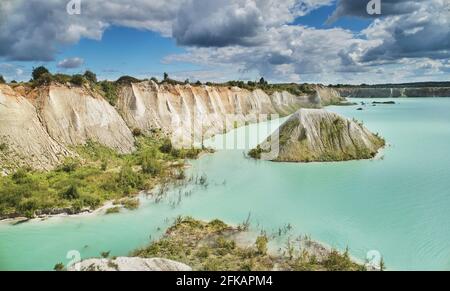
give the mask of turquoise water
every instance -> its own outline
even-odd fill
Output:
[[[450,157],[449,153],[450,137],[450,99],[419,99],[396,99],[397,105],[367,106],[365,111],[357,111],[355,107],[334,107],[328,108],[350,118],[354,117],[363,121],[367,127],[385,137],[390,145],[384,152],[384,158],[380,160],[336,163],[287,164],[248,160],[243,157],[243,150],[233,150],[221,151],[193,162],[189,175],[207,175],[208,187],[188,186],[188,190],[174,190],[159,204],[148,198],[139,210],[116,215],[50,219],[42,222],[32,222],[14,226],[0,223],[0,270],[33,270],[52,269],[57,262],[68,263],[67,251],[78,250],[82,257],[99,256],[99,252],[111,250],[112,255],[127,255],[131,250],[148,243],[151,238],[158,238],[177,215],[188,215],[201,219],[219,218],[229,223],[239,224],[250,214],[253,225],[272,231],[289,223],[293,226],[292,235],[308,234],[317,240],[342,250],[348,245],[353,256],[364,260],[368,251],[375,250],[381,253],[389,269],[398,270],[450,270]],[[241,136],[247,132],[251,134],[250,145],[256,144],[255,124],[228,134]]]

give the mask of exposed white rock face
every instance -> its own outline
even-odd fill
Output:
[[[316,86],[316,91],[315,98],[318,103],[319,101],[322,106],[327,106],[327,105],[339,103],[345,101],[345,98],[341,97],[340,93],[336,90],[331,88],[319,86]]]
[[[184,264],[170,260],[157,258],[148,259],[131,257],[120,257],[113,260],[107,259],[89,259],[81,262],[68,268],[68,271],[192,271],[192,268]]]
[[[355,121],[349,120],[334,113],[321,109],[300,109],[278,129],[279,140],[274,139],[265,141],[260,147],[265,153],[274,148],[279,148],[279,152],[275,161],[299,162],[330,161],[342,161],[360,159],[368,159],[373,158],[376,154],[385,144],[384,140],[371,132],[361,124]]]
[[[161,130],[171,138],[176,146],[190,146],[210,137],[243,125],[290,114],[302,107],[316,107],[338,98],[334,90],[318,86],[316,96],[295,96],[287,92],[275,92],[270,96],[260,89],[251,91],[235,87],[219,86],[159,85],[151,81],[147,81],[120,87],[117,108],[112,107],[102,96],[87,87],[72,87],[54,84],[37,88],[27,93],[25,88],[12,88],[6,85],[0,85],[0,139],[0,168],[5,174],[5,169],[24,165],[39,169],[49,170],[53,168],[68,156],[73,155],[68,149],[69,146],[83,145],[89,140],[96,141],[121,153],[129,153],[135,150],[135,140],[131,131],[138,129],[147,134],[155,130]]]
[[[71,155],[70,151],[62,145],[50,137],[40,121],[35,108],[30,101],[14,91],[8,86],[4,85],[0,85],[0,144],[2,144],[0,152],[0,171],[10,167],[15,168],[22,166],[30,166],[38,169],[47,170],[51,169],[67,156]]]
[[[130,153],[135,149],[134,144],[134,138],[131,131],[116,110],[105,99],[85,88],[77,87],[69,87],[57,85],[52,85],[40,95],[38,103],[39,111],[42,121],[48,132],[54,139],[66,145],[83,145],[89,140],[95,141],[106,146],[116,150],[120,153]]]
[[[230,130],[237,126],[243,125],[247,122],[251,123],[263,119],[268,115],[275,114],[285,115],[290,114],[303,105],[311,103],[308,96],[295,96],[287,92],[278,92],[270,96],[261,90],[250,91],[235,87],[217,86],[219,87],[180,85],[159,85],[151,81],[123,86],[119,95],[118,108],[130,128],[137,128],[147,133],[155,129],[161,129],[172,138],[173,142],[178,145],[188,146],[193,143]]]

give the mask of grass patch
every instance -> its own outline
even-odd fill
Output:
[[[0,178],[0,218],[6,218],[22,216],[32,218],[37,215],[52,214],[63,212],[72,214],[87,210],[93,210],[101,206],[107,201],[114,200],[126,199],[125,208],[133,209],[138,206],[138,202],[131,198],[142,190],[151,189],[160,182],[167,179],[175,179],[174,175],[183,164],[184,153],[180,153],[175,156],[171,153],[164,153],[160,151],[163,141],[148,137],[138,137],[137,142],[137,151],[132,154],[121,155],[110,149],[90,141],[86,145],[74,148],[80,157],[67,159],[62,165],[55,170],[49,172],[35,171],[28,169],[19,169],[12,175]],[[191,152],[189,156],[195,156]]]
[[[120,213],[120,207],[114,207],[107,209],[105,213],[107,215],[111,214],[115,214]]]

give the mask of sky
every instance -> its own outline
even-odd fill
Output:
[[[378,0],[381,14],[369,14],[367,8],[368,0],[0,0],[0,74],[7,80],[25,81],[30,79],[32,68],[43,64],[53,72],[72,74],[92,70],[102,79],[114,80],[123,75],[130,75],[139,78],[161,77],[165,71],[172,78],[181,80],[221,82],[231,80],[258,80],[261,76],[272,82],[287,82],[336,84],[340,83],[361,84],[413,82],[424,81],[450,81],[450,0]]]

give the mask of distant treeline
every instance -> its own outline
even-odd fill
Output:
[[[11,81],[10,85],[24,85],[33,88],[38,86],[49,85],[52,83],[65,84],[69,84],[77,86],[82,86],[89,83],[91,88],[96,89],[114,106],[117,100],[118,89],[120,85],[128,85],[132,83],[137,83],[150,80],[158,84],[202,86],[205,85],[209,86],[236,87],[249,90],[253,90],[260,89],[269,94],[279,91],[287,91],[295,95],[311,94],[315,92],[315,84],[309,84],[285,83],[271,84],[262,77],[257,81],[250,81],[234,80],[222,83],[207,82],[203,83],[199,80],[193,82],[188,79],[181,81],[170,78],[168,73],[164,73],[161,81],[154,77],[147,79],[140,79],[130,76],[123,76],[115,81],[99,81],[96,74],[89,70],[82,74],[77,74],[71,75],[58,73],[53,75],[47,68],[41,66],[33,69],[32,74],[32,79],[28,82],[21,82]],[[6,83],[3,77],[0,74],[0,83]]]
[[[390,84],[392,83],[386,84],[379,84],[371,85],[365,84],[355,85],[341,84],[333,85],[329,85],[329,87],[334,88],[417,88],[434,87],[438,88],[443,87],[450,87],[450,82],[417,82],[413,83],[408,83]]]

